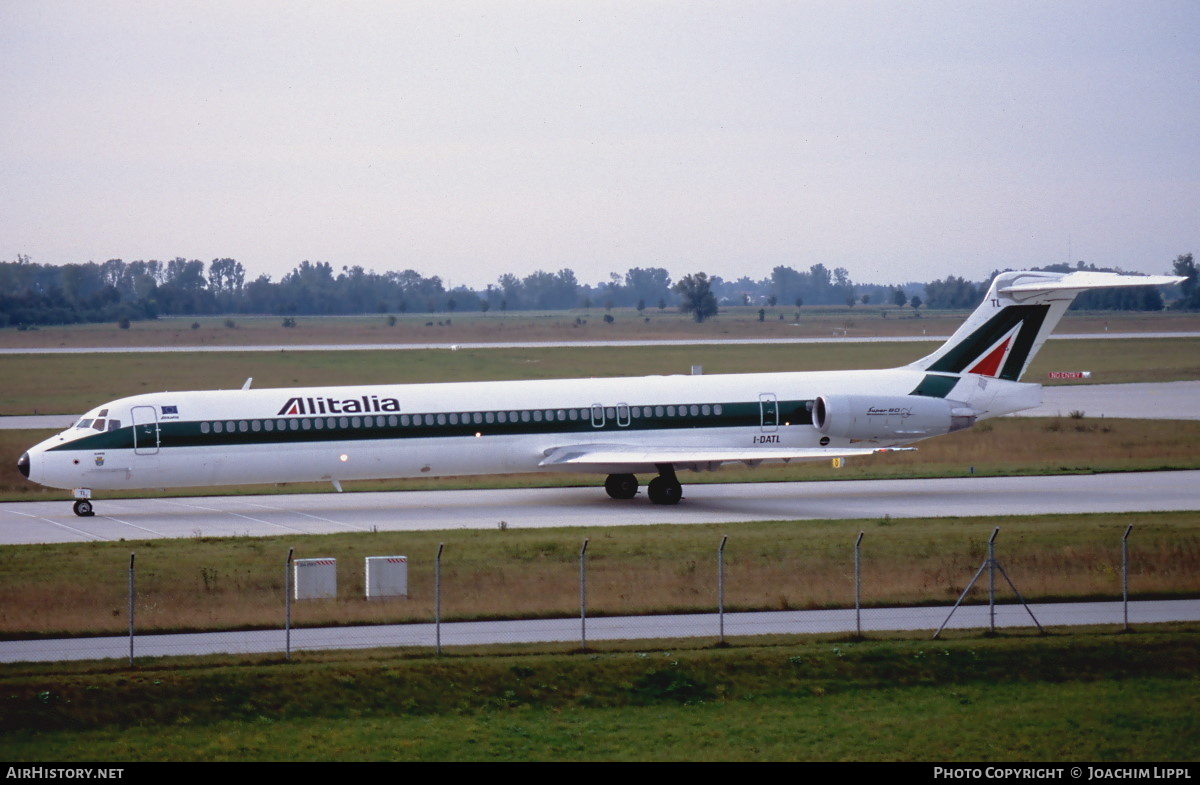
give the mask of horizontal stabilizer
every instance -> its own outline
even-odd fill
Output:
[[[1007,295],[1062,291],[1079,291],[1099,288],[1149,286],[1164,286],[1181,282],[1185,279],[1177,276],[1155,275],[1139,276],[1087,271],[1077,271],[1065,275],[1057,274],[1053,277],[1031,280],[1027,278],[1021,279],[1019,283],[998,287],[999,293]]]

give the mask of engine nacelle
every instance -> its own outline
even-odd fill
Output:
[[[945,434],[971,426],[975,421],[978,413],[966,405],[940,398],[912,395],[898,396],[835,395],[818,397],[813,407],[813,425],[822,433],[831,437],[859,440],[878,440],[915,439]]]

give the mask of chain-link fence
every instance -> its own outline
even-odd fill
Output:
[[[1144,584],[1143,597],[1195,596],[1197,545],[1158,538],[1139,551],[1130,525],[1111,544],[1067,543],[1051,548],[1022,548],[1019,535],[1006,557],[999,528],[980,546],[900,553],[894,544],[860,532],[850,541],[819,553],[776,549],[768,539],[740,548],[737,536],[722,536],[709,547],[660,545],[658,553],[641,546],[618,548],[606,539],[539,536],[498,549],[473,549],[469,540],[426,554],[298,557],[272,540],[246,541],[247,558],[217,566],[173,563],[176,574],[157,563],[154,546],[128,556],[128,565],[103,567],[123,574],[119,584],[84,575],[60,607],[41,609],[55,619],[44,627],[76,634],[20,641],[20,622],[10,601],[8,640],[0,642],[0,661],[152,657],[186,655],[268,653],[379,647],[410,647],[441,652],[450,647],[507,645],[590,648],[604,641],[700,639],[722,642],[750,636],[836,633],[861,636],[890,630],[940,634],[946,629],[1048,628],[1069,625],[1111,625],[1122,629],[1138,623],[1200,620],[1200,599],[1131,601],[1130,590]]]

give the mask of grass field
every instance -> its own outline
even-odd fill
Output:
[[[899,309],[889,306],[766,308],[763,321],[758,321],[758,306],[724,308],[719,316],[699,325],[675,309],[650,308],[640,313],[630,308],[576,310],[572,311],[407,314],[342,317],[296,317],[297,326],[285,329],[280,316],[239,316],[173,317],[134,323],[126,331],[114,324],[50,326],[32,330],[0,329],[0,348],[268,345],[499,342],[512,341],[587,341],[604,340],[774,338],[846,336],[863,337],[950,335],[970,313],[964,310],[924,311],[915,319],[910,308]],[[1060,333],[1200,332],[1200,314],[1184,312],[1099,312],[1069,311],[1056,331]],[[612,323],[602,321],[606,313],[614,317]]]
[[[885,368],[913,361],[935,348],[935,344],[846,344],[802,345],[737,345],[448,350],[314,352],[200,353],[174,352],[137,354],[0,355],[0,370],[6,383],[0,390],[0,415],[53,414],[76,415],[103,402],[130,395],[168,390],[237,389],[251,376],[256,388],[343,384],[374,384],[689,374],[692,365],[701,365],[706,374]],[[1200,338],[1050,341],[1033,362],[1025,380],[1052,383],[1046,373],[1059,370],[1091,370],[1091,383],[1157,382],[1200,378]]]
[[[582,528],[384,532],[259,538],[226,537],[0,547],[0,637],[17,638],[79,634],[123,634],[126,630],[129,553],[137,553],[137,623],[142,633],[220,629],[279,628],[283,603],[282,566],[291,547],[298,558],[330,557],[339,559],[338,600],[297,603],[293,612],[297,626],[425,622],[434,620],[433,558],[443,543],[441,608],[444,620],[565,617],[579,614],[578,557],[581,542],[588,537],[588,616],[714,611],[717,602],[716,549],[725,534],[725,607],[731,611],[854,607],[853,542],[862,531],[862,600],[868,607],[952,603],[963,591],[986,552],[986,541],[997,525],[1003,530],[998,543],[1005,567],[1028,601],[1050,601],[1121,598],[1121,536],[1131,524],[1129,587],[1135,598],[1200,597],[1200,513],[1145,514],[738,523],[734,525],[673,525]],[[384,554],[408,555],[410,598],[390,601],[364,599],[363,557]],[[981,584],[970,599],[987,597]]]
[[[301,657],[289,663],[249,658],[236,668],[189,659],[145,664],[134,672],[87,664],[15,666],[0,673],[0,758],[15,761],[296,760],[492,761],[611,760],[837,760],[1137,762],[1194,762],[1200,754],[1200,683],[1195,672],[1200,640],[1195,625],[1126,635],[1085,633],[1043,637],[1020,634],[933,642],[901,639],[765,641],[749,646],[564,654],[401,658],[392,653]]]

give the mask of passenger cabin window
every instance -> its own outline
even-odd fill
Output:
[[[634,406],[622,402],[615,405],[596,404],[583,408],[505,411],[467,412],[341,417],[325,417],[240,421],[203,421],[198,424],[201,434],[215,433],[280,432],[303,430],[334,430],[434,426],[460,426],[490,424],[576,422],[598,428],[616,426],[621,428],[630,427],[634,420],[648,419],[723,416],[722,404]],[[100,410],[97,417],[84,417],[75,424],[74,429],[90,429],[97,432],[114,431],[121,429],[121,420],[106,417],[108,410]],[[797,417],[806,411],[802,408],[797,408]],[[654,423],[646,423],[646,427],[656,427]]]

